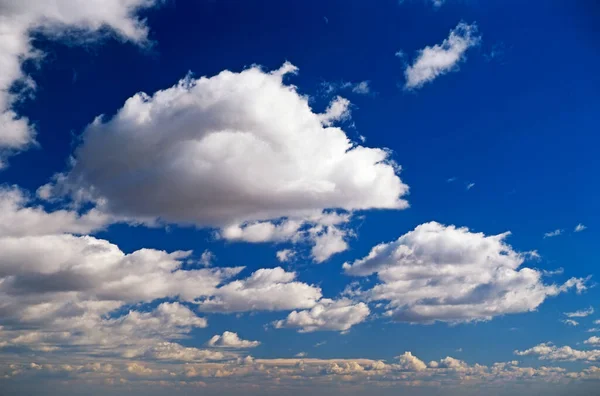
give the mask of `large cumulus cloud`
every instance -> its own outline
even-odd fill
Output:
[[[419,226],[392,242],[376,245],[366,257],[344,265],[345,272],[350,275],[365,276],[376,273],[381,282],[369,290],[360,293],[368,299],[388,301],[386,314],[399,321],[418,322],[446,321],[453,322],[488,320],[495,316],[534,310],[549,296],[553,296],[573,287],[580,291],[585,290],[585,279],[572,278],[561,286],[543,284],[541,271],[521,266],[530,254],[517,252],[504,241],[509,233],[489,236],[453,226],[445,226],[433,221]]]

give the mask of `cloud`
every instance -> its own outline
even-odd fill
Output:
[[[206,267],[210,267],[214,262],[216,259],[216,257],[214,253],[207,249],[201,254],[200,260],[200,264]]]
[[[278,70],[268,73],[255,66],[238,73],[224,71],[213,77],[185,78],[173,87],[149,95],[142,93],[133,95],[111,120],[101,116],[86,128],[70,169],[39,190],[42,197],[53,198],[68,195],[80,204],[92,202],[99,211],[116,219],[153,225],[167,223],[218,228],[220,237],[233,241],[260,242],[298,242],[315,244],[315,260],[322,261],[345,248],[342,231],[333,224],[325,224],[325,219],[334,216],[328,209],[350,214],[356,210],[379,209],[404,209],[409,205],[403,198],[409,189],[399,178],[400,167],[390,159],[390,150],[360,146],[351,140],[335,123],[349,117],[349,100],[337,96],[323,113],[315,113],[309,106],[307,97],[300,95],[295,87],[282,82],[285,76],[297,70],[288,62]]]
[[[371,93],[370,81],[362,81],[354,83],[345,81],[337,83],[328,82],[324,82],[321,84],[321,88],[324,94],[328,95],[343,90],[349,90],[354,93],[358,94],[367,95]]]
[[[580,323],[576,321],[571,319],[564,319],[566,320],[561,320],[561,322],[567,325],[572,326],[578,326],[579,324]]]
[[[406,83],[404,88],[409,90],[421,88],[425,84],[446,73],[458,70],[458,64],[465,60],[465,54],[468,49],[479,44],[481,40],[481,36],[477,36],[477,27],[474,23],[470,25],[461,21],[450,33],[449,37],[440,44],[426,47],[419,51],[418,55],[412,65],[406,67],[405,72]]]
[[[17,114],[13,107],[23,96],[23,92],[14,93],[14,85],[20,85],[30,92],[35,89],[35,83],[29,76],[25,75],[22,66],[24,61],[39,58],[42,54],[33,47],[29,34],[36,32],[55,39],[68,39],[76,42],[80,40],[87,43],[96,38],[103,36],[108,30],[120,39],[144,44],[148,31],[143,21],[136,17],[136,12],[140,9],[154,6],[159,1],[151,0],[92,0],[84,2],[73,0],[39,1],[22,1],[0,0],[0,7],[3,16],[0,26],[2,37],[0,44],[0,123],[0,168],[4,165],[7,155],[22,150],[35,143],[35,128],[28,119]]]
[[[593,336],[584,341],[584,344],[599,345],[600,345],[600,337],[594,336]]]
[[[300,332],[329,331],[348,331],[352,326],[364,321],[370,313],[368,306],[363,303],[355,303],[347,299],[336,300],[322,299],[319,303],[309,310],[291,312],[285,320],[280,320],[275,322],[275,328],[298,328]]]
[[[472,189],[475,185],[475,183],[469,183],[466,185],[466,189],[468,190]]]
[[[584,231],[587,227],[581,223],[580,223],[575,227],[574,232],[579,232]]]
[[[594,308],[590,306],[588,309],[579,310],[574,312],[565,312],[564,315],[570,318],[582,317],[586,317],[594,313]]]
[[[208,341],[207,345],[213,347],[240,349],[254,348],[260,345],[260,341],[251,341],[240,339],[237,333],[226,331],[221,335],[215,335]]]
[[[427,366],[423,361],[416,357],[410,352],[405,352],[405,353],[395,358],[398,360],[398,368],[403,371],[421,371],[426,370]]]
[[[111,222],[111,218],[95,209],[92,209],[82,214],[72,210],[56,210],[48,213],[42,206],[33,206],[31,197],[23,190],[16,186],[0,186],[0,237],[11,236],[15,237],[37,235],[46,235],[62,233],[86,234],[101,229]]]
[[[563,232],[564,231],[560,229],[556,229],[556,230],[549,232],[548,232],[544,234],[544,238],[556,237],[557,236],[561,235]]]
[[[519,356],[536,356],[541,360],[564,361],[582,361],[591,362],[600,361],[600,350],[589,350],[583,351],[574,349],[568,346],[558,347],[550,343],[543,343],[523,351],[514,351],[515,354]]]
[[[292,65],[286,64],[276,72],[266,73],[256,66],[238,73],[224,71],[214,77],[187,78],[170,88],[149,95],[140,93],[130,98],[112,119],[97,118],[84,132],[83,142],[76,152],[73,166],[67,173],[56,176],[55,183],[46,189],[54,194],[69,193],[77,199],[96,202],[107,212],[143,221],[159,218],[165,222],[224,228],[249,222],[279,219],[283,217],[304,219],[309,215],[317,215],[329,207],[349,211],[377,208],[398,209],[407,208],[407,202],[401,198],[409,191],[397,175],[398,167],[390,161],[388,150],[362,147],[352,143],[341,128],[324,126],[346,115],[348,101],[337,97],[323,114],[314,113],[308,104],[307,98],[298,94],[294,87],[283,83],[283,77],[296,69]]]
[[[211,292],[209,297],[198,299],[198,310],[206,312],[244,312],[260,310],[273,311],[312,308],[322,296],[320,288],[293,280],[297,277],[294,272],[288,272],[280,267],[269,269],[265,268],[257,270],[246,279],[233,281],[222,286]]]
[[[293,259],[296,253],[296,252],[290,249],[284,249],[277,251],[276,254],[277,259],[281,262],[288,262]]]
[[[366,276],[377,273],[380,283],[365,291],[359,291],[358,295],[370,301],[388,301],[385,314],[397,321],[429,323],[434,321],[463,322],[478,320],[488,320],[499,315],[531,311],[537,308],[546,298],[574,288],[579,292],[586,289],[586,279],[572,278],[560,286],[544,284],[541,279],[542,275],[539,271],[526,267],[520,268],[528,255],[514,251],[505,241],[509,233],[487,236],[482,233],[474,233],[463,227],[447,226],[434,222],[422,224],[393,242],[379,244],[365,257],[343,265],[345,272],[353,276]]]

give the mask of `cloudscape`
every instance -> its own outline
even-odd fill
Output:
[[[596,395],[600,386],[600,294],[597,285],[600,199],[597,108],[600,103],[599,6],[586,1],[381,0],[278,1],[274,0],[0,0],[0,396],[11,395],[425,395]]]

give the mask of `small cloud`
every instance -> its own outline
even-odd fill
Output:
[[[530,260],[540,260],[541,258],[541,256],[536,249],[531,251],[525,252],[522,254]]]
[[[463,349],[462,348],[458,348],[457,350],[456,348],[456,352],[463,352]]]
[[[321,341],[323,342],[319,342],[314,345],[314,347],[319,347],[326,344],[328,342],[326,341]]]
[[[451,177],[446,180],[449,183],[451,183],[457,180],[457,177]]]
[[[600,332],[600,328],[591,328],[587,330],[585,331],[587,332]]]
[[[494,44],[489,52],[485,53],[484,54],[484,59],[488,62],[490,62],[496,60],[500,60],[504,57],[505,53],[505,48],[504,44],[500,42],[501,43]]]
[[[544,238],[545,238],[555,237],[560,235],[564,232],[563,231],[562,229],[556,229],[556,230],[549,232],[548,232],[544,234]]]
[[[555,270],[542,270],[542,274],[545,276],[550,276],[563,274],[564,273],[564,269],[562,267]]]
[[[573,312],[568,312],[564,313],[564,315],[570,318],[577,317],[586,317],[594,313],[594,311],[593,307],[590,306],[588,309],[581,310]]]
[[[295,357],[301,357],[299,358],[306,357],[308,354],[306,352],[300,352],[296,354]]]
[[[571,319],[567,319],[565,320],[561,320],[561,322],[567,325],[572,326],[577,326],[580,324],[576,321]]]
[[[398,50],[395,54],[396,57],[403,59],[405,56],[405,55],[404,51],[400,50]]]
[[[325,23],[328,24],[329,23],[329,19],[325,16],[323,18]]]
[[[468,183],[466,186],[466,190],[468,190],[472,189],[475,185],[475,183]]]
[[[206,267],[210,267],[214,262],[216,258],[216,257],[213,252],[209,251],[211,250],[206,249],[202,254],[200,258],[200,264]]]
[[[574,232],[579,232],[583,231],[587,228],[584,224],[580,223],[575,227]]]
[[[276,254],[277,259],[281,262],[287,262],[293,259],[296,253],[296,252],[290,249],[282,249],[284,250],[277,251]]]

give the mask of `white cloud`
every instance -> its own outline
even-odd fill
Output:
[[[305,352],[300,352],[296,354],[295,357],[302,357],[300,358],[305,357],[309,355]]]
[[[214,262],[216,258],[215,254],[209,250],[207,248],[201,255],[200,260],[200,264],[206,267],[211,267]]]
[[[558,347],[550,343],[543,343],[523,351],[514,351],[515,354],[521,356],[536,356],[541,360],[564,361],[584,361],[591,362],[600,361],[600,350],[589,350],[583,351],[574,349],[568,346]]]
[[[430,82],[439,76],[458,69],[458,64],[464,60],[466,51],[471,47],[478,45],[481,40],[481,36],[477,36],[477,26],[474,24],[471,25],[461,22],[450,33],[449,37],[440,44],[426,47],[420,51],[412,65],[408,66],[405,70],[405,79],[406,77],[405,89],[417,89],[422,87],[425,83]]]
[[[88,42],[98,36],[101,30],[109,29],[121,39],[141,43],[145,41],[147,36],[147,29],[143,22],[135,17],[137,9],[155,6],[156,0],[90,0],[83,2],[76,0],[56,0],[52,1],[38,0],[20,1],[0,0],[0,7],[3,17],[0,21],[0,34],[3,38],[0,42],[0,88],[0,167],[5,164],[5,157],[12,152],[22,150],[35,142],[35,129],[27,118],[19,116],[13,109],[13,105],[20,99],[20,95],[11,93],[14,84],[20,82],[30,90],[35,89],[35,82],[22,71],[23,60],[39,57],[40,53],[33,48],[30,37],[31,32],[41,32],[47,36],[60,39],[66,36],[72,41],[82,40]]]
[[[579,324],[580,323],[576,321],[571,319],[564,319],[566,320],[561,320],[561,322],[567,325],[572,326],[578,326]]]
[[[289,314],[285,320],[280,320],[275,322],[275,328],[298,328],[300,332],[308,332],[328,330],[329,331],[348,331],[352,326],[364,321],[370,313],[368,306],[363,303],[355,303],[347,299],[336,300],[322,299],[311,310],[298,311],[294,311]]]
[[[313,229],[311,233],[314,244],[311,250],[311,255],[317,263],[321,263],[325,261],[333,255],[344,251],[348,249],[348,245],[345,239],[346,235],[345,231],[332,226],[326,227],[318,226]]]
[[[560,229],[556,229],[556,230],[549,232],[548,232],[544,234],[544,238],[556,237],[557,236],[561,235],[563,232],[564,231]]]
[[[360,296],[371,301],[388,300],[386,315],[400,321],[429,323],[435,321],[460,322],[478,320],[489,320],[495,316],[534,310],[549,296],[553,296],[574,287],[579,292],[586,289],[585,279],[572,278],[561,286],[543,284],[540,271],[526,267],[520,268],[527,256],[514,250],[505,240],[509,233],[489,236],[453,226],[445,226],[435,222],[430,222],[419,226],[393,242],[376,245],[366,257],[343,265],[347,275],[366,276],[376,273],[381,282],[369,290],[359,292]]]
[[[600,332],[600,328],[591,328],[587,330],[585,331],[587,332]]]
[[[5,187],[0,187],[0,237],[9,236],[17,237],[31,235],[46,235],[66,232],[80,234],[85,234],[102,228],[112,220],[97,210],[92,209],[81,215],[71,210],[56,210],[48,213],[43,207],[30,205],[32,200],[26,192],[15,186]]]
[[[222,286],[211,292],[210,296],[197,301],[199,310],[207,312],[243,312],[259,310],[273,311],[312,308],[322,296],[320,288],[300,282],[295,281],[296,274],[278,267],[271,269],[260,269],[251,274],[248,278],[241,280],[236,280]]]
[[[293,259],[296,253],[296,252],[290,249],[284,249],[277,251],[276,254],[277,259],[281,262],[288,262]]]
[[[344,81],[338,83],[326,82],[322,83],[321,86],[324,94],[331,94],[341,90],[349,90],[354,93],[359,94],[366,95],[371,93],[370,81],[362,81],[355,83]]]
[[[588,309],[585,309],[572,312],[566,312],[563,314],[570,318],[581,317],[586,317],[594,313],[594,308],[590,306]]]
[[[237,333],[226,331],[221,335],[215,335],[208,341],[207,345],[213,347],[240,349],[252,348],[256,347],[260,345],[260,341],[251,341],[240,339]]]
[[[579,232],[583,231],[588,228],[587,227],[581,223],[580,223],[575,227],[574,232]]]
[[[600,325],[600,320],[596,320],[592,323]]]
[[[475,183],[470,183],[466,185],[466,189],[468,190],[472,189],[475,185]]]
[[[395,358],[398,359],[398,368],[403,371],[422,371],[427,369],[427,365],[421,360],[415,356],[410,352],[405,352],[405,353]]]
[[[268,74],[256,66],[238,73],[224,71],[214,77],[187,78],[170,88],[157,92],[151,96],[141,93],[131,97],[112,119],[97,118],[85,131],[82,145],[76,150],[73,167],[65,174],[57,175],[54,184],[46,189],[55,195],[69,193],[77,199],[95,201],[105,211],[144,222],[159,218],[166,222],[225,228],[250,222],[280,219],[302,219],[320,214],[324,209],[333,208],[350,211],[377,208],[400,209],[408,207],[402,198],[409,190],[397,175],[398,166],[390,161],[388,150],[359,146],[350,141],[342,129],[323,125],[347,115],[347,101],[337,97],[323,114],[313,113],[306,97],[299,95],[294,87],[283,83],[282,77],[296,68],[286,63],[281,69]]]
[[[593,336],[584,341],[584,344],[599,345],[600,345],[600,337],[594,336]]]

